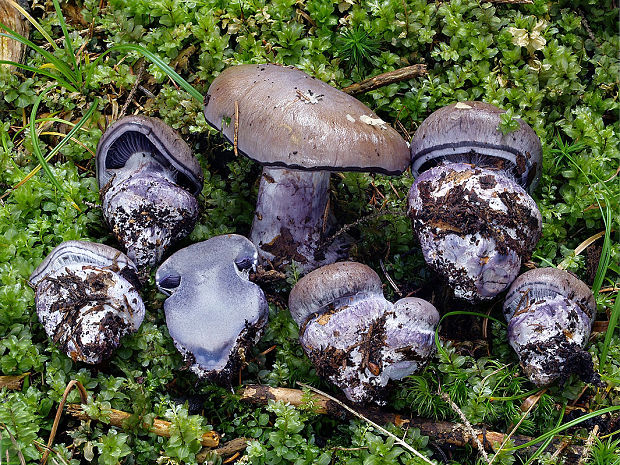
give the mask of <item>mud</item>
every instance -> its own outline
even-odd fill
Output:
[[[298,247],[301,245],[295,241],[289,229],[285,227],[281,227],[279,235],[274,238],[271,242],[261,245],[260,248],[272,254],[276,257],[272,263],[275,269],[278,269],[284,260],[288,263],[293,260],[303,264],[307,263],[308,259],[298,251]]]

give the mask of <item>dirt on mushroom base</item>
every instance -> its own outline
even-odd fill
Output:
[[[51,338],[72,360],[90,363],[97,363],[110,357],[118,345],[122,336],[135,330],[133,324],[120,315],[126,312],[133,316],[131,308],[138,305],[137,299],[133,298],[130,302],[124,294],[123,301],[117,306],[111,305],[110,290],[115,285],[114,272],[86,266],[82,268],[88,272],[85,280],[69,269],[65,269],[54,277],[45,277],[38,286],[38,292],[57,297],[54,303],[46,311],[42,303],[38,308],[38,313],[43,316],[42,321],[47,328],[43,318],[56,312],[61,315],[61,319],[55,326]],[[87,334],[91,331],[95,331],[96,335]]]
[[[462,163],[451,168],[445,167],[434,168],[423,175],[428,179],[420,179],[411,189],[409,213],[413,229],[421,242],[423,237],[434,242],[452,236],[464,241],[470,240],[477,247],[481,239],[487,239],[494,244],[494,252],[505,257],[513,257],[522,263],[529,259],[532,250],[538,239],[540,226],[535,204],[524,191],[511,181],[486,169],[474,168]],[[461,296],[478,294],[477,282],[466,267],[457,266],[454,259],[446,257],[443,250],[434,250],[434,258],[426,261],[440,275],[449,280],[451,286],[458,290]],[[486,264],[484,256],[480,256],[481,265]],[[488,254],[486,260],[492,259]]]

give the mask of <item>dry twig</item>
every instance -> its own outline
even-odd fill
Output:
[[[368,418],[352,409],[344,403],[333,397],[309,385],[297,381],[297,384],[316,393],[326,397],[339,405],[347,411],[360,419],[365,421],[382,433],[392,438],[397,443],[419,458],[431,465],[434,465],[431,461],[407,443],[382,427]]]
[[[159,436],[166,437],[170,437],[171,423],[165,420],[155,419],[152,425],[144,424],[145,427],[148,427],[150,432]],[[110,425],[123,428],[123,422],[132,415],[126,412],[114,409],[105,410],[108,415]],[[82,408],[80,404],[69,404],[67,407],[67,413],[73,417],[84,421],[93,420]],[[217,447],[219,443],[219,434],[213,431],[203,433],[201,440],[201,444],[206,447]]]
[[[47,461],[57,430],[66,400],[72,390],[77,387],[79,391],[82,404],[83,403],[87,403],[88,397],[87,393],[83,385],[78,380],[71,380],[66,387],[58,407],[46,448],[41,459],[41,465],[45,465]]]
[[[491,443],[501,444],[506,435],[502,433],[474,428],[474,435],[478,438],[477,442],[470,432],[463,425],[446,421],[438,421],[417,417],[404,417],[398,414],[370,407],[358,408],[366,417],[381,425],[391,423],[402,428],[410,427],[419,429],[421,434],[429,437],[438,444],[447,444],[460,447],[469,445],[477,448],[483,441],[489,451]],[[270,400],[281,400],[295,406],[304,406],[307,400],[300,389],[278,388],[261,385],[247,385],[240,391],[241,401],[264,405]],[[352,416],[336,402],[324,396],[317,394],[312,394],[311,401],[316,413],[325,414],[341,420]],[[578,446],[571,446],[566,452],[567,463],[573,463],[577,461],[584,447]],[[511,437],[515,445],[520,445],[531,441],[532,437],[516,434]],[[535,452],[537,445],[517,450],[517,452],[530,455]],[[552,445],[559,446],[560,440],[553,440]]]
[[[353,95],[363,93],[388,85],[395,83],[400,82],[427,74],[426,65],[422,64],[416,64],[381,74],[346,87],[341,90],[344,92]]]

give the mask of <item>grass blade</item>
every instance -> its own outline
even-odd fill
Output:
[[[203,95],[176,72],[158,56],[141,46],[133,44],[120,44],[112,47],[98,57],[91,68],[91,69],[95,69],[99,61],[107,54],[111,52],[137,52],[149,60],[159,68],[182,88],[190,94],[195,99],[202,104],[204,99]],[[90,72],[86,80],[86,84],[88,84],[90,77]]]
[[[64,37],[65,48],[68,54],[71,61],[72,66],[79,85],[81,86],[82,82],[82,78],[80,70],[78,66],[73,47],[64,18],[60,5],[58,0],[53,0],[53,2],[57,15]]]
[[[59,84],[72,92],[78,92],[78,90],[71,84],[57,75],[40,68],[37,68],[11,61],[5,60],[0,60],[0,64],[6,64],[14,66],[31,72],[35,74],[40,74],[48,77],[57,81]]]
[[[59,50],[59,48],[51,37],[35,19],[23,8],[19,4],[13,0],[8,0],[9,4],[10,4],[16,9],[37,29],[46,40],[54,49]]]
[[[28,39],[7,27],[5,24],[0,23],[0,28],[6,31],[8,33],[0,33],[1,36],[13,39],[35,50],[51,63],[71,82],[75,85],[76,83],[76,77],[72,70],[60,59],[54,56],[54,55],[35,44]]]
[[[525,463],[524,465],[529,465],[541,455],[553,440],[553,436],[548,437],[543,443],[535,452]],[[566,408],[566,404],[564,404],[561,411],[560,416],[556,424],[555,428],[558,428],[561,424],[563,420],[565,414]]]
[[[605,365],[608,351],[612,338],[620,316],[620,291],[616,294],[614,306],[611,313],[607,330],[605,336],[604,342],[599,362],[599,370],[602,371]]]
[[[516,446],[511,447],[504,449],[507,451],[513,451],[535,445],[538,443],[556,435],[565,430],[591,418],[616,411],[620,410],[620,406],[612,406],[592,412],[575,419],[561,426],[555,428],[526,443]]]
[[[35,103],[31,112],[30,129],[31,141],[33,145],[33,150],[43,170],[57,190],[62,193],[65,197],[77,210],[81,212],[81,210],[77,204],[70,197],[65,191],[52,172],[40,148],[38,136],[36,132],[36,125],[35,123],[37,111],[40,104],[47,91],[45,91],[40,95]]]

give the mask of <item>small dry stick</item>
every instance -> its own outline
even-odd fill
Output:
[[[415,78],[427,74],[426,65],[422,64],[416,64],[381,74],[343,88],[342,91],[349,94],[354,95],[367,92],[391,84]]]
[[[599,425],[595,425],[593,429],[589,435],[587,440],[584,446],[581,456],[577,465],[585,464],[589,456],[594,439],[598,434],[599,429]]]
[[[145,68],[144,61],[139,67],[136,79],[124,104],[119,115],[119,119],[125,116],[127,110],[130,104],[134,97],[143,75]]]
[[[448,403],[454,411],[458,414],[469,433],[476,443],[478,451],[480,452],[484,459],[487,464],[491,463],[484,447],[479,439],[478,435],[465,415],[458,406],[454,402],[446,392],[441,394],[442,399]]]
[[[170,437],[171,422],[155,419],[152,425],[144,425],[149,427],[150,432],[159,436],[166,437]],[[110,409],[105,411],[109,416],[109,424],[123,429],[123,422],[132,415],[130,413],[114,409]],[[82,409],[80,404],[71,404],[67,406],[67,414],[75,418],[85,421],[93,419]],[[219,434],[213,431],[203,433],[201,440],[201,444],[206,447],[217,447],[219,443]]]
[[[518,422],[512,429],[509,434],[505,436],[501,444],[496,453],[489,463],[491,465],[494,460],[499,454],[508,441],[514,434],[517,430],[521,424],[537,403],[543,394],[546,392],[547,388],[543,388],[537,393],[533,396],[528,397],[524,403],[524,406],[528,405],[526,409]],[[521,409],[523,411],[523,405]]]
[[[46,448],[41,459],[41,465],[45,465],[47,461],[57,430],[63,410],[64,405],[69,394],[76,386],[79,391],[82,404],[83,403],[87,403],[88,397],[87,393],[83,385],[78,380],[71,380],[66,387],[58,407]]]
[[[234,101],[235,108],[235,112],[234,133],[233,143],[234,155],[238,157],[238,141],[239,119],[239,112],[238,101]]]
[[[212,449],[205,449],[196,455],[196,461],[199,463],[204,463],[207,457],[210,452],[214,452],[221,456],[233,456],[236,454],[245,450],[250,439],[244,437],[240,437],[231,440],[223,444],[218,448],[214,450]]]
[[[320,250],[326,247],[334,241],[338,237],[354,227],[358,226],[358,225],[376,218],[387,215],[406,216],[406,214],[399,210],[382,210],[375,212],[371,213],[359,219],[352,223],[346,225],[341,228],[335,233],[331,236],[325,239],[321,245]]]
[[[354,410],[342,402],[326,393],[311,386],[298,381],[297,384],[302,387],[326,397],[339,405],[353,415],[365,421],[384,434],[392,438],[399,444],[419,458],[428,463],[434,465],[431,461],[407,443],[371,420],[358,413]]]

